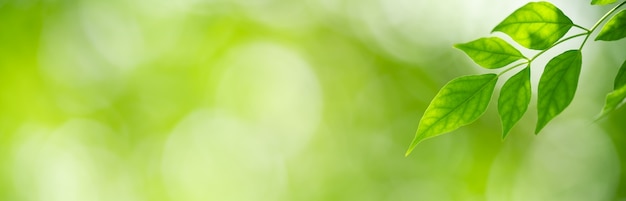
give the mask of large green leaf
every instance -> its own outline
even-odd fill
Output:
[[[613,41],[621,39],[625,37],[626,37],[626,10],[623,10],[617,14],[610,19],[604,26],[598,35],[595,40],[609,41]]]
[[[481,66],[485,68],[492,69],[500,68],[525,57],[522,54],[522,53],[502,39],[495,37],[491,37],[487,38],[481,38],[467,43],[454,45],[455,47],[463,51],[476,63]]]
[[[532,2],[523,6],[514,12],[494,28],[492,32],[499,31],[508,35],[519,44],[527,48],[538,50],[543,50],[550,47],[567,33],[573,25],[572,21],[560,10],[555,6],[547,2]]]
[[[592,0],[591,4],[594,5],[605,5],[614,3],[618,0]]]
[[[530,67],[526,67],[507,81],[502,88],[500,94],[498,101],[498,109],[502,124],[503,133],[501,134],[504,139],[510,130],[521,118],[526,111],[531,98],[530,71]]]
[[[551,120],[565,109],[571,102],[575,94],[581,69],[582,61],[582,53],[578,50],[569,50],[557,56],[548,62],[542,75],[539,82],[538,93],[538,103],[537,107],[538,111],[538,121],[535,133],[537,133]]]
[[[452,80],[441,89],[429,105],[420,121],[415,137],[406,153],[407,156],[415,147],[420,141],[452,131],[470,123],[479,118],[485,111],[488,105],[498,77],[494,74],[484,74],[482,75],[473,75],[460,77]]]
[[[619,108],[626,98],[626,85],[624,85],[617,89],[607,95],[604,107],[603,108],[601,113],[601,117],[613,111],[618,108]]]
[[[614,88],[615,90],[625,85],[626,85],[626,61],[625,61],[620,68],[614,81]]]

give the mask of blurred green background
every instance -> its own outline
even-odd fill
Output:
[[[536,117],[535,103],[505,140],[501,140],[501,130],[494,100],[485,115],[475,123],[451,133],[422,142],[409,157],[403,157],[423,112],[440,87],[454,77],[485,72],[451,45],[490,35],[491,28],[510,13],[529,1],[514,0],[432,1],[401,0],[61,0],[0,0],[0,200],[13,201],[106,201],[177,200],[356,200],[363,201],[442,200],[568,200],[626,200],[626,111],[620,110],[607,118],[594,122],[619,66],[626,58],[624,41],[589,43],[584,51],[583,72],[577,94],[571,106],[536,136],[532,134]],[[577,24],[589,27],[609,8],[590,6],[588,1],[553,0]],[[573,40],[547,53],[533,70],[534,90],[545,60],[571,47],[577,47],[581,41]]]

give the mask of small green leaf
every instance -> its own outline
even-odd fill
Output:
[[[548,62],[540,79],[538,89],[538,103],[537,107],[538,111],[538,120],[535,132],[536,134],[551,120],[565,109],[571,102],[574,97],[576,90],[581,69],[582,61],[582,53],[578,50],[569,50],[557,56]]]
[[[620,68],[614,81],[614,90],[615,90],[625,85],[626,85],[626,61],[625,61]]]
[[[559,9],[551,3],[545,2],[532,2],[523,6],[515,11],[494,28],[492,32],[500,31],[508,35],[519,44],[529,49],[542,50],[546,49],[550,47],[567,33],[573,25],[572,21]]]
[[[610,19],[604,26],[598,35],[595,40],[609,41],[613,41],[621,39],[625,37],[626,37],[626,10],[622,10],[617,14]]]
[[[484,74],[482,75],[473,75],[460,77],[452,80],[441,89],[429,105],[420,121],[415,137],[406,153],[407,157],[418,143],[426,139],[433,137],[455,130],[476,120],[485,112],[491,98],[497,79],[496,74]]]
[[[614,3],[618,0],[592,0],[591,4],[594,5],[605,5]]]
[[[614,91],[608,94],[606,98],[605,105],[602,110],[600,117],[604,116],[620,107],[622,102],[626,99],[626,60],[620,68],[614,82]]]
[[[455,45],[455,47],[465,52],[474,62],[483,67],[489,69],[495,69],[503,67],[511,63],[520,59],[525,58],[522,53],[502,39],[495,37],[491,37],[489,38],[481,38],[467,43]]]
[[[608,94],[606,98],[605,105],[603,108],[600,116],[603,116],[613,111],[618,108],[619,108],[626,98],[626,85],[624,85],[619,88]]]
[[[530,71],[530,67],[527,67],[518,73],[510,78],[503,86],[498,101],[498,109],[501,119],[503,132],[502,137],[504,139],[510,130],[521,118],[526,111],[531,98]]]

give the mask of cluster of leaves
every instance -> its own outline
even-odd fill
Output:
[[[588,29],[576,24],[558,8],[549,2],[542,1],[529,3],[516,10],[495,27],[492,32],[501,32],[509,36],[514,41],[525,48],[540,51],[532,57],[526,57],[517,49],[503,39],[496,37],[481,38],[467,43],[454,45],[465,53],[477,64],[488,69],[498,69],[511,66],[498,74],[487,74],[463,76],[452,80],[441,89],[429,105],[420,121],[415,137],[406,153],[407,156],[419,142],[457,129],[478,119],[485,111],[489,103],[498,79],[504,74],[519,67],[523,68],[507,80],[502,87],[498,101],[498,110],[502,124],[502,137],[504,138],[511,129],[522,117],[527,110],[532,95],[530,79],[531,66],[535,59],[553,47],[571,39],[584,36],[584,40],[578,49],[568,50],[551,59],[546,65],[538,85],[537,110],[538,119],[535,131],[537,135],[544,126],[564,110],[571,102],[575,94],[582,65],[582,49],[590,36],[602,22],[618,10],[626,1],[619,4],[605,14],[592,28]],[[613,41],[626,37],[626,10],[622,10],[606,22],[594,40]],[[601,114],[604,115],[618,108],[626,98],[626,62],[623,63],[615,79],[614,91],[608,94],[605,105]],[[592,0],[591,5],[602,5],[613,4],[617,0]],[[579,29],[583,32],[563,38],[573,26]]]

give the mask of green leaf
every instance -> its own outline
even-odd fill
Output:
[[[498,101],[498,109],[502,124],[503,133],[501,134],[504,139],[510,130],[521,118],[526,111],[531,98],[530,71],[530,67],[526,67],[508,80],[503,86]]]
[[[604,26],[598,35],[595,40],[609,41],[613,41],[621,39],[625,37],[626,37],[626,10],[622,10],[617,14],[612,17]]]
[[[500,31],[510,36],[515,41],[526,48],[538,50],[543,50],[550,47],[567,33],[573,25],[572,21],[560,10],[552,4],[547,2],[532,2],[523,6],[514,12],[494,28],[492,32]]]
[[[511,63],[520,59],[525,58],[522,53],[502,39],[495,37],[490,37],[488,38],[481,38],[467,43],[455,45],[455,47],[465,52],[474,62],[483,67],[489,69],[495,69],[503,67]]]
[[[420,121],[415,137],[406,153],[407,157],[418,143],[426,139],[433,137],[455,130],[476,120],[485,112],[491,98],[497,79],[496,74],[484,74],[482,75],[473,75],[460,77],[452,80],[441,89],[429,105]]]
[[[581,69],[582,61],[582,53],[578,50],[569,50],[557,56],[548,62],[542,75],[539,82],[538,93],[538,103],[537,107],[538,111],[538,121],[535,133],[537,133],[551,120],[565,109],[571,102],[575,94]]]
[[[621,106],[621,102],[622,104],[626,98],[626,85],[624,85],[619,88],[608,94],[606,98],[605,105],[603,108],[600,116],[603,116],[613,111]]]
[[[620,68],[614,82],[614,91],[608,94],[606,98],[605,104],[600,115],[600,117],[604,116],[620,107],[622,102],[626,99],[626,60]]]
[[[626,60],[622,65],[618,72],[616,77],[614,81],[614,88],[615,90],[625,85],[626,85]]]
[[[591,4],[594,5],[605,5],[614,3],[618,0],[592,0]]]

